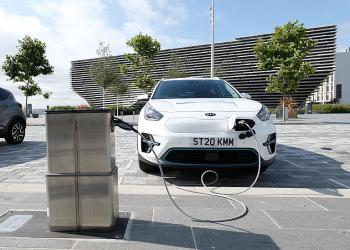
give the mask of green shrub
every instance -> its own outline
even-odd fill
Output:
[[[314,113],[350,113],[350,105],[348,104],[313,104],[312,107]]]
[[[49,107],[49,110],[52,111],[69,110],[76,110],[77,108],[76,106],[72,106],[67,105],[63,106],[55,106]]]
[[[132,107],[122,105],[118,105],[119,109],[119,116],[123,111],[123,115],[132,115],[134,110]],[[109,105],[105,108],[109,109],[114,110],[115,114],[117,110],[117,105]]]
[[[91,107],[87,105],[83,104],[82,105],[76,106],[65,105],[59,106],[55,106],[49,107],[49,110],[52,111],[70,110],[81,110],[94,109],[94,107]]]

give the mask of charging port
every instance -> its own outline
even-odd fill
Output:
[[[141,148],[142,152],[147,153],[151,152],[149,150],[149,145],[142,137],[141,140]],[[154,139],[152,135],[151,134],[143,133],[142,134],[147,140],[154,141]]]

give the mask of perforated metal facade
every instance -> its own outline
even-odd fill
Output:
[[[215,44],[215,65],[219,67],[222,74],[221,78],[226,80],[240,91],[251,95],[253,99],[257,100],[272,108],[277,105],[281,97],[280,95],[267,93],[265,89],[267,85],[266,78],[275,71],[262,71],[257,69],[257,60],[252,49],[256,43],[258,38],[269,39],[272,34],[263,34],[265,35],[250,36],[238,38],[234,41],[219,43]],[[305,60],[311,62],[315,69],[315,74],[306,80],[302,81],[297,92],[292,95],[298,103],[302,103],[322,82],[325,78],[332,74],[335,69],[336,31],[336,26],[324,26],[315,28],[308,29],[308,36],[317,41],[316,46]],[[200,45],[181,48],[161,50],[155,58],[155,67],[153,73],[154,79],[159,80],[165,77],[171,66],[171,55],[175,53],[179,59],[183,62],[184,70],[189,76],[209,76],[210,70],[210,44]],[[92,63],[96,61],[96,59],[73,61],[71,68],[71,81],[73,90],[86,100],[89,104],[98,107],[102,107],[102,91],[92,80],[90,76],[90,71]],[[132,74],[128,74],[126,79],[130,87],[128,93],[120,98],[120,103],[129,105],[135,102],[138,95],[143,94],[143,91],[132,86],[131,79]],[[122,63],[127,63],[123,55],[112,57],[116,66]],[[110,93],[106,93],[106,104],[116,104],[116,98]]]

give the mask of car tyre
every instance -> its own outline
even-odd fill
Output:
[[[140,160],[139,161],[139,167],[143,172],[147,173],[156,172],[157,168],[156,166],[146,163]]]
[[[12,121],[8,128],[7,134],[5,135],[5,139],[7,143],[12,145],[16,144],[20,144],[24,140],[25,134],[25,125],[22,121],[18,120]]]

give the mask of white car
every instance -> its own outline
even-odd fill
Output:
[[[194,168],[199,167],[203,168],[236,167],[258,167],[258,153],[254,138],[246,125],[240,121],[244,120],[254,130],[260,149],[262,166],[260,171],[265,171],[270,164],[274,161],[276,153],[276,130],[271,120],[268,109],[260,103],[249,99],[249,95],[240,93],[227,82],[218,78],[183,78],[175,79],[161,80],[155,88],[148,102],[142,109],[139,116],[138,131],[148,138],[160,143],[154,149],[162,165],[169,167]],[[140,169],[146,172],[155,171],[157,161],[145,142],[138,135],[138,155]]]

